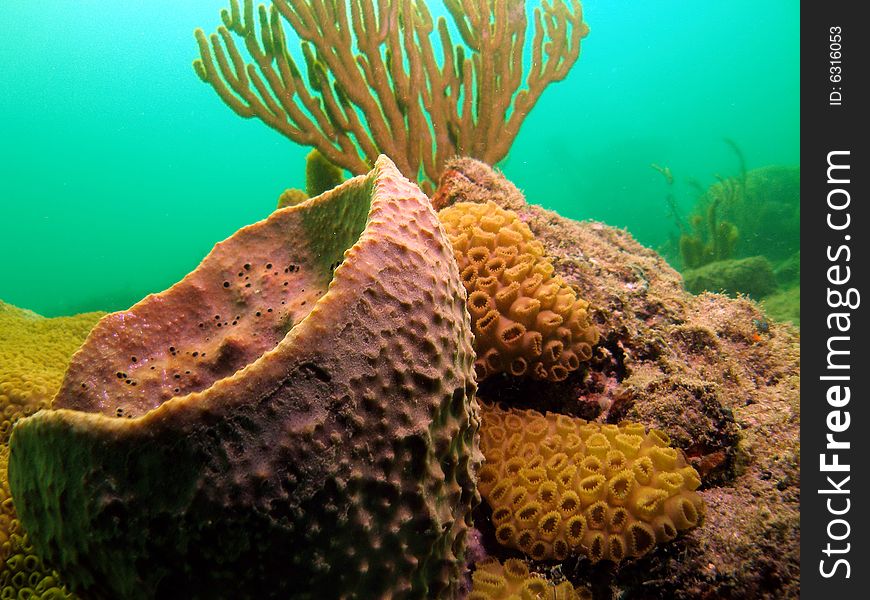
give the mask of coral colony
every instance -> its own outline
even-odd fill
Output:
[[[355,174],[366,173],[379,153],[388,154],[407,178],[419,181],[427,191],[437,182],[447,158],[463,154],[494,164],[506,156],[523,122],[549,84],[564,79],[579,57],[581,41],[588,33],[579,0],[555,0],[535,9],[533,23],[528,22],[525,0],[448,0],[444,2],[462,42],[453,41],[446,18],[434,22],[425,2],[418,0],[378,0],[343,0],[272,1],[270,8],[259,6],[255,14],[252,1],[232,0],[230,9],[221,13],[223,24],[214,35],[196,31],[201,58],[193,64],[196,72],[238,116],[258,119],[296,143],[315,147],[328,161]],[[288,45],[286,24],[301,38],[305,72],[298,66]],[[242,40],[251,60],[246,62],[233,36]],[[523,55],[531,32],[531,57]],[[524,73],[524,64],[531,60],[531,68]]]

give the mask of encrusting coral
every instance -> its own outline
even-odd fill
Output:
[[[472,576],[472,589],[466,600],[593,600],[591,591],[583,587],[576,588],[568,581],[553,583],[542,577],[530,573],[528,566],[524,561],[517,559],[508,559],[502,564],[498,560],[489,558],[475,564],[475,570]]]
[[[473,473],[479,459],[471,326],[452,250],[426,197],[383,156],[370,174],[353,178],[328,193],[275,213],[218,244],[194,272],[166,291],[101,320],[72,362],[53,406],[19,422],[12,434],[9,479],[22,522],[39,554],[57,566],[72,589],[89,598],[224,597],[450,598],[457,589],[472,508],[478,501]]]
[[[544,255],[542,246],[516,214],[489,202],[483,204],[463,202],[442,209],[438,215],[453,246],[462,281],[468,293],[468,309],[471,315],[477,355],[475,367],[479,380],[500,372],[560,382],[592,356],[592,347],[598,339],[598,331],[587,318],[588,303],[577,297],[573,289],[554,273],[553,265]]]
[[[706,506],[703,525],[638,560],[624,561],[615,570],[606,562],[591,571],[581,564],[587,559],[568,558],[561,570],[572,583],[607,587],[622,598],[796,598],[800,596],[800,336],[792,326],[767,320],[756,302],[713,294],[692,295],[683,289],[681,276],[657,253],[640,245],[627,231],[596,222],[572,220],[525,201],[522,193],[497,170],[468,158],[451,161],[435,196],[442,205],[469,200],[491,200],[518,213],[553,260],[556,271],[596,308],[592,315],[602,334],[582,379],[573,377],[558,385],[529,380],[483,382],[478,394],[483,401],[569,414],[614,423],[628,420],[667,432],[674,446],[682,449],[705,483],[699,492]],[[480,520],[481,555],[505,556],[487,523]]]
[[[8,442],[12,427],[17,420],[49,406],[51,399],[59,387],[71,356],[104,313],[87,313],[69,317],[44,318],[32,312],[0,302],[0,412],[0,533],[0,598],[68,599],[73,597],[59,581],[57,573],[43,563],[34,550],[20,524],[9,488],[7,469],[9,454]]]
[[[52,397],[59,387],[71,356],[84,340],[88,333],[104,313],[86,313],[70,317],[45,318],[30,311],[18,308],[0,301],[0,444],[7,444],[12,427],[17,420],[49,405]]]
[[[478,490],[493,510],[492,517],[498,542],[521,550],[535,560],[562,559],[581,552],[595,562],[606,560],[618,562],[625,558],[643,556],[658,543],[670,542],[681,531],[698,525],[704,511],[703,501],[696,491],[701,479],[679,450],[669,447],[668,435],[656,430],[647,431],[642,424],[603,425],[568,416],[534,411],[482,406],[481,447],[485,461],[478,474]]]
[[[200,29],[195,34],[201,57],[194,62],[195,71],[235,113],[245,118],[257,118],[296,143],[316,147],[328,161],[355,174],[365,173],[380,152],[392,157],[405,177],[428,184],[437,180],[446,159],[458,154],[471,155],[493,164],[505,157],[524,120],[548,85],[565,78],[579,56],[581,41],[588,33],[579,0],[547,0],[534,10],[533,38],[527,43],[528,21],[525,0],[444,0],[444,4],[463,43],[455,43],[445,17],[434,21],[424,0],[272,0],[270,8],[260,5],[255,13],[252,0],[234,1],[221,14],[223,25],[209,37]],[[305,67],[298,66],[289,48],[285,22],[300,38]],[[243,40],[250,63],[236,45],[233,35]],[[532,57],[523,56],[527,44],[531,47]]]

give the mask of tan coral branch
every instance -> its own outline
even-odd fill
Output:
[[[435,23],[425,3],[419,0],[322,0],[273,0],[270,9],[260,6],[255,14],[252,0],[230,0],[230,7],[221,13],[223,24],[209,38],[200,30],[195,31],[201,57],[193,63],[197,73],[237,115],[258,119],[296,143],[316,147],[329,161],[356,174],[365,173],[380,152],[392,156],[402,173],[431,189],[449,158],[464,153],[493,164],[505,157],[526,116],[549,84],[564,78],[579,56],[581,39],[588,33],[579,0],[545,0],[535,9],[531,67],[525,73],[523,57],[527,26],[525,1],[443,0],[462,42],[454,44],[445,17]],[[293,62],[281,21],[287,22],[300,38],[306,73]],[[430,39],[436,29],[443,50],[439,65]],[[251,62],[246,62],[232,36],[240,37]]]

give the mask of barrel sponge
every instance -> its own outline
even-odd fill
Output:
[[[598,341],[598,330],[589,322],[587,301],[578,298],[573,289],[554,273],[554,268],[528,226],[513,212],[490,202],[484,204],[461,202],[440,210],[439,217],[453,245],[462,281],[468,293],[468,308],[472,318],[477,356],[475,368],[479,379],[501,372],[544,380],[561,381],[592,355],[592,346]]]
[[[570,582],[564,581],[557,583],[551,582],[539,575],[530,573],[528,566],[524,561],[514,558],[506,560],[504,564],[493,558],[489,558],[475,564],[475,570],[472,576],[472,590],[466,600],[536,600],[540,599],[553,600],[593,600],[592,592],[587,588],[574,588]]]
[[[0,444],[7,444],[12,427],[17,420],[47,406],[60,386],[65,371],[72,355],[85,339],[88,333],[104,314],[96,312],[67,317],[45,318],[34,313],[0,301]]]
[[[59,581],[58,574],[45,566],[40,558],[35,554],[26,534],[22,532],[12,501],[6,476],[9,452],[7,444],[0,446],[0,599],[23,598],[38,600],[66,600],[76,598]]]
[[[618,562],[625,558],[643,556],[658,543],[672,541],[680,531],[698,526],[704,513],[704,503],[696,490],[700,484],[698,473],[688,464],[682,452],[670,447],[668,436],[659,430],[647,430],[641,425],[629,422],[616,425],[591,423],[582,419],[531,410],[503,409],[497,406],[483,406],[480,444],[486,461],[478,473],[479,492],[491,507],[496,536],[500,543],[521,550],[535,560],[564,559],[569,555],[584,554],[594,562],[605,560]]]
[[[472,511],[478,500],[474,477],[479,460],[471,325],[452,249],[425,195],[382,155],[370,173],[350,179],[325,194],[277,211],[218,244],[196,269],[171,288],[101,320],[73,358],[51,407],[17,422],[10,439],[9,480],[18,515],[38,555],[57,568],[72,591],[88,599],[219,598],[450,598],[458,593]]]

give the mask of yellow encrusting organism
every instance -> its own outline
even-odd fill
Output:
[[[88,313],[67,317],[45,318],[30,311],[21,309],[0,301],[0,444],[7,445],[12,427],[17,420],[47,406],[60,386],[66,369],[72,355],[104,313]]]
[[[104,313],[88,313],[67,317],[45,318],[32,312],[0,302],[0,598],[28,598],[44,600],[58,600],[75,598],[59,581],[58,574],[46,566],[35,553],[26,534],[22,529],[11,496],[7,474],[9,436],[16,421],[48,406],[60,385],[71,356]]]
[[[670,447],[668,435],[656,430],[646,431],[643,425],[632,423],[616,425],[591,423],[582,419],[531,410],[503,409],[497,406],[482,406],[481,447],[486,462],[478,472],[478,489],[493,509],[492,518],[499,542],[522,551],[535,560],[562,560],[572,554],[585,554],[594,562],[643,556],[657,544],[673,540],[679,532],[699,525],[704,512],[704,502],[696,490],[701,482],[696,470],[688,465],[682,452]]]
[[[27,598],[35,600],[73,600],[75,596],[67,590],[59,580],[57,573],[45,566],[40,558],[35,554],[26,534],[22,531],[13,505],[6,476],[9,450],[7,444],[1,444],[0,449],[0,598],[5,599]]]
[[[586,588],[574,588],[568,580],[556,584],[530,572],[526,563],[518,559],[508,559],[502,564],[498,560],[491,558],[477,563],[472,578],[472,590],[468,597],[468,600],[587,600],[592,600],[591,591]]]
[[[463,283],[468,293],[468,309],[472,318],[477,356],[475,366],[479,380],[499,372],[560,382],[592,356],[592,346],[598,341],[598,331],[588,320],[588,303],[576,297],[575,291],[554,273],[554,268],[528,226],[513,212],[490,202],[485,204],[461,202],[440,210],[439,217],[453,245]]]

